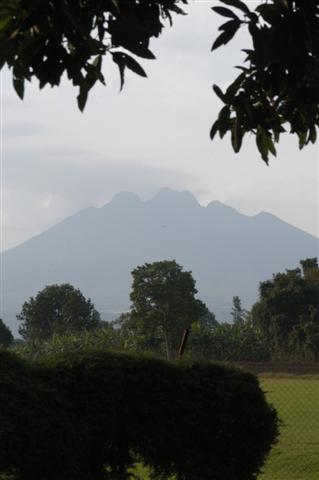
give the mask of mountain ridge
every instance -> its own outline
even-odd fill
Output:
[[[68,282],[81,289],[84,295],[91,298],[98,310],[108,312],[119,312],[129,309],[130,271],[138,265],[158,260],[174,259],[187,270],[191,270],[197,283],[198,295],[216,314],[219,320],[229,319],[232,296],[239,295],[247,309],[255,301],[259,282],[269,278],[273,273],[297,266],[301,258],[318,256],[319,239],[270,214],[245,215],[218,201],[211,202],[206,206],[201,206],[189,191],[178,192],[164,188],[151,200],[143,201],[135,194],[128,192],[120,192],[101,208],[89,207],[65,219],[38,235],[7,251],[2,254],[4,274],[4,320],[16,331],[17,325],[15,317],[24,302],[48,284]]]

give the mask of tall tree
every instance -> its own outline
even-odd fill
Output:
[[[48,340],[55,334],[59,334],[72,333],[84,330],[91,330],[97,328],[100,322],[100,317],[93,304],[90,299],[85,299],[81,291],[68,284],[55,285],[57,284],[46,287],[37,294],[35,298],[31,297],[28,301],[23,304],[21,312],[17,317],[21,324],[19,332],[26,341]]]
[[[1,318],[0,319],[0,347],[9,347],[12,343],[14,338],[12,333],[9,327],[5,324]]]
[[[182,267],[173,260],[148,263],[138,267],[132,271],[133,280],[132,289],[130,297],[132,302],[131,311],[131,317],[140,327],[142,331],[146,332],[151,336],[155,337],[160,334],[165,342],[166,354],[168,359],[172,358],[173,353],[176,352],[181,340],[183,329],[191,327],[191,324],[207,312],[206,306],[199,300],[195,298],[197,292],[191,272],[187,271],[183,271]]]
[[[304,275],[299,268],[274,275],[272,279],[261,283],[259,289],[260,300],[253,306],[251,313],[253,325],[263,336],[275,356],[315,360],[319,359],[319,268],[314,266],[314,259],[307,259],[300,262],[304,269]],[[310,269],[304,267],[308,265],[313,265]]]
[[[240,324],[244,323],[246,315],[246,310],[242,308],[241,301],[241,300],[238,296],[234,296],[232,300],[233,304],[231,312],[231,315],[233,319],[233,323],[236,324]]]

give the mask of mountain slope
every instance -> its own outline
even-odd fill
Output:
[[[4,278],[4,320],[16,331],[15,315],[21,308],[22,303],[48,284],[68,282],[81,289],[84,295],[91,297],[99,311],[120,312],[129,309],[129,294],[131,282],[131,270],[140,264],[157,260],[174,259],[188,270],[192,270],[199,292],[198,296],[215,312],[219,320],[228,318],[232,296],[239,295],[247,308],[255,301],[259,282],[286,268],[295,268],[301,258],[318,256],[318,239],[284,222],[272,215],[264,212],[252,217],[241,214],[234,209],[216,201],[205,207],[200,206],[189,192],[179,192],[163,189],[151,201],[143,202],[136,195],[124,192],[116,195],[111,202],[100,208],[88,208],[2,255]]]

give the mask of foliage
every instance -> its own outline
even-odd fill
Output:
[[[165,338],[160,328],[153,330],[147,325],[127,312],[121,315],[109,325],[117,339],[117,350],[129,352],[148,352],[161,358],[167,358]],[[191,338],[196,337],[196,342],[204,348],[205,340],[205,336],[212,328],[218,324],[213,313],[207,310],[198,320],[192,323],[190,327],[191,331]],[[181,342],[181,336],[175,340]],[[201,356],[205,359],[205,354]]]
[[[221,138],[229,131],[234,152],[239,152],[245,134],[249,132],[255,135],[257,146],[264,161],[268,163],[269,153],[276,155],[275,143],[279,142],[280,136],[288,127],[290,132],[297,135],[300,149],[310,143],[316,142],[319,119],[319,0],[273,0],[259,2],[255,10],[250,10],[246,3],[239,0],[221,0],[221,2],[232,8],[213,7],[213,10],[227,19],[226,23],[220,26],[220,34],[213,44],[213,50],[229,42],[241,26],[247,27],[252,41],[252,47],[244,51],[247,55],[244,66],[237,67],[242,71],[232,84],[224,92],[214,84],[214,91],[224,104],[211,130],[212,139],[218,131]]]
[[[189,349],[191,356],[198,358],[204,358],[216,361],[228,361],[232,362],[251,361],[256,362],[269,360],[269,351],[267,346],[261,335],[258,334],[249,320],[233,324],[227,323],[222,323],[217,325],[209,331],[199,331],[193,328],[190,336]]]
[[[129,478],[130,467],[141,461],[152,468],[155,478],[162,479],[174,474],[177,480],[251,480],[255,479],[278,433],[278,421],[274,409],[268,405],[255,377],[242,371],[211,364],[176,365],[145,357],[133,357],[90,351],[64,354],[54,358],[50,357],[37,364],[26,363],[11,354],[0,352],[0,472],[15,472],[24,480],[96,480],[104,478],[122,480]]]
[[[65,354],[69,354],[75,351],[84,353],[93,350],[106,352],[107,350],[122,351],[135,351],[138,349],[128,348],[125,343],[124,336],[120,330],[113,328],[112,324],[106,324],[100,328],[91,330],[85,330],[74,333],[54,334],[53,337],[47,340],[41,340],[30,342],[22,342],[12,347],[11,351],[26,359],[37,360],[43,358],[54,358],[59,355]]]
[[[272,279],[261,283],[259,289],[259,301],[252,307],[252,320],[255,327],[261,334],[267,343],[274,357],[285,358],[285,357],[297,359],[314,361],[319,359],[319,271],[317,258],[304,260],[300,262],[303,267],[303,271],[299,268],[274,275]]]
[[[253,11],[242,0],[220,0],[225,6],[212,7],[214,11],[226,18],[226,22],[219,27],[220,33],[213,43],[213,50],[228,43],[242,26],[247,27],[252,41],[252,47],[244,51],[247,56],[240,74],[224,93],[216,84],[213,89],[224,104],[211,130],[212,139],[218,131],[221,138],[229,131],[234,152],[239,152],[245,134],[249,132],[255,135],[258,149],[264,161],[268,163],[270,153],[276,155],[276,144],[288,127],[290,132],[298,136],[300,148],[316,141],[319,122],[319,44],[318,40],[319,18],[319,0],[263,0]],[[6,65],[12,70],[13,85],[19,97],[23,99],[26,80],[38,79],[40,88],[46,85],[57,86],[65,73],[74,86],[79,88],[77,99],[80,110],[84,110],[90,89],[98,82],[106,84],[102,69],[103,56],[108,55],[119,68],[122,89],[126,69],[132,70],[136,74],[146,78],[146,73],[134,56],[147,59],[155,58],[149,47],[150,39],[157,37],[161,34],[165,21],[172,23],[172,14],[185,14],[179,4],[187,4],[189,0],[99,0],[43,2],[39,0],[32,2],[25,0],[2,0],[0,7],[0,68]]]
[[[1,318],[0,319],[0,347],[9,347],[12,343],[14,339],[13,335],[9,327],[5,324]]]
[[[174,261],[159,261],[161,262],[146,263],[132,271],[133,280],[132,289],[130,297],[132,302],[131,313],[131,318],[139,330],[149,338],[163,338],[168,360],[176,352],[181,341],[183,330],[191,327],[191,324],[207,313],[207,308],[201,301],[195,298],[197,292],[191,272],[183,271],[181,266]]]
[[[246,312],[244,308],[243,310],[241,303],[241,299],[237,296],[234,296],[232,300],[233,302],[233,306],[231,311],[231,315],[233,319],[233,324],[242,323],[245,321]]]
[[[73,85],[79,87],[78,106],[83,111],[90,90],[97,81],[106,84],[102,70],[102,58],[106,53],[119,68],[122,88],[124,81],[124,75],[127,68],[144,78],[147,74],[131,54],[148,59],[155,58],[149,47],[150,39],[159,36],[163,28],[163,22],[167,20],[172,21],[172,13],[184,14],[178,4],[187,2],[183,0],[99,0],[71,1],[61,0],[53,2],[18,0],[2,0],[0,7],[0,69],[6,64],[12,71],[14,88],[21,99],[24,95],[25,83],[33,78],[38,79],[40,88],[48,84],[53,87],[60,84],[62,76],[66,74]]]
[[[35,298],[31,297],[28,301],[23,304],[21,312],[17,315],[17,319],[22,322],[19,332],[23,338],[30,342],[35,342],[52,338],[54,334],[62,334],[94,329],[98,327],[100,323],[100,317],[90,299],[86,299],[80,291],[69,284],[63,284],[59,285],[55,284],[46,287],[37,294]]]

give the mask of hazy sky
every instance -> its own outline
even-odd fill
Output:
[[[115,66],[107,61],[104,68],[108,87],[98,87],[92,91],[84,115],[76,107],[77,91],[65,81],[61,88],[38,90],[37,84],[27,85],[25,99],[22,103],[13,91],[10,72],[2,72],[1,112],[2,116],[2,248],[7,249],[40,232],[86,206],[99,206],[109,201],[116,192],[126,190],[138,193],[143,198],[148,198],[165,186],[192,191],[202,205],[217,199],[247,214],[255,214],[265,210],[311,233],[318,235],[318,148],[311,146],[299,152],[296,139],[288,136],[281,142],[277,158],[272,158],[269,168],[261,161],[253,139],[246,139],[240,154],[234,155],[229,139],[210,141],[209,131],[221,104],[211,89],[213,82],[225,87],[238,72],[232,67],[242,60],[240,49],[246,47],[248,39],[244,33],[240,33],[230,46],[211,54],[210,49],[222,19],[210,10],[214,1],[196,1],[189,9],[189,16],[176,18],[172,28],[167,27],[160,38],[153,41],[151,48],[156,56],[157,60],[141,62],[148,74],[147,80],[128,72],[123,92],[119,94],[119,77]]]

